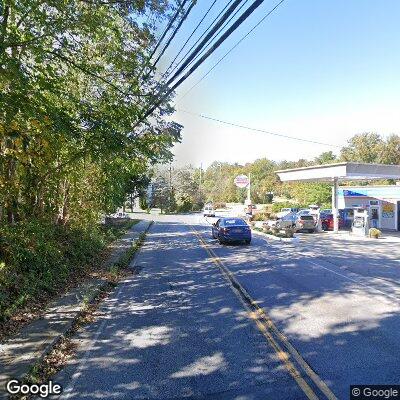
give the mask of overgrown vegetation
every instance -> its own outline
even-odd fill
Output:
[[[180,138],[181,126],[164,118],[173,111],[167,98],[147,123],[141,122],[141,115],[152,101],[159,86],[147,61],[156,41],[155,25],[175,12],[169,1],[159,0],[129,1],[31,0],[0,0],[0,318],[7,318],[20,306],[36,296],[57,291],[69,275],[82,270],[111,238],[112,231],[103,231],[98,225],[102,214],[113,212],[123,204],[128,194],[136,195],[146,188],[153,163],[168,162],[172,157],[170,149]]]
[[[1,261],[0,278],[0,322],[6,320],[19,308],[31,301],[37,302],[41,299],[63,291],[70,275],[74,275],[75,279],[84,276],[87,271],[95,266],[100,266],[102,253],[107,244],[121,236],[134,221],[119,228],[101,226],[84,228],[75,228],[52,224],[41,221],[33,221],[3,227],[1,231],[0,248]]]

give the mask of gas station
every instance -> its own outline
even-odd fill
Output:
[[[390,179],[400,180],[400,165],[371,164],[351,162],[343,162],[341,163],[329,164],[276,171],[282,182],[316,182],[332,184],[332,211],[334,222],[334,233],[339,232],[339,209],[351,209],[353,214],[352,229],[353,233],[366,236],[370,227],[393,230],[400,230],[400,186],[396,185],[384,186],[361,186],[353,187],[347,186],[339,187],[340,182],[353,182]]]

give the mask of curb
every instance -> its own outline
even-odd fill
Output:
[[[51,351],[56,343],[69,332],[83,311],[85,305],[93,303],[95,297],[109,286],[110,282],[104,279],[95,279],[73,289],[60,298],[50,304],[42,317],[35,320],[21,329],[17,335],[7,340],[4,344],[0,344],[0,399],[6,399],[10,396],[5,390],[7,382],[11,379],[17,379],[22,381],[35,365],[43,360]],[[115,252],[120,256],[115,260],[115,255],[111,254],[105,263],[106,267],[117,264],[142,236],[142,234],[146,234],[152,225],[154,221],[140,221],[147,225],[140,231],[133,230],[137,224],[132,227],[123,238],[118,240],[123,244],[123,248],[117,248]],[[129,235],[135,236],[130,239]]]
[[[252,230],[253,233],[257,235],[263,236],[269,238],[269,239],[285,243],[291,243],[296,244],[300,242],[299,237],[294,236],[293,238],[283,238],[268,234],[256,230]]]

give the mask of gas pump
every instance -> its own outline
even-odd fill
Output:
[[[317,232],[322,232],[322,225],[320,215],[320,207],[317,205],[309,205],[310,213],[310,215],[312,215],[315,221],[316,229]]]
[[[354,210],[354,218],[352,224],[352,233],[359,236],[368,236],[370,227],[370,222],[368,210],[365,208],[357,208],[355,209]]]

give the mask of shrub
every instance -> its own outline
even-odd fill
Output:
[[[119,236],[121,228],[100,226],[88,227],[86,228],[54,225],[40,221],[19,223],[12,226],[1,226],[0,231],[0,321],[8,318],[20,307],[32,300],[38,299],[62,291],[70,276],[82,277],[89,266],[100,260],[101,252],[105,247],[107,243]]]
[[[294,236],[294,229],[289,227],[287,228],[285,228],[285,237],[288,238],[293,238]]]
[[[139,199],[139,205],[142,210],[147,210],[149,208],[148,205],[146,197],[142,196]]]
[[[302,208],[302,206],[301,205],[289,202],[278,202],[272,204],[272,211],[276,213],[280,211],[281,211],[282,208]]]
[[[254,215],[253,214],[252,221],[265,221],[269,219],[270,219],[270,213],[267,213],[261,212]]]
[[[372,229],[369,229],[369,237],[376,238],[376,239],[380,237],[382,233],[379,229],[374,228],[370,228]]]
[[[182,196],[179,200],[177,204],[177,212],[181,212],[183,213],[192,211],[193,205],[192,201],[191,200],[188,196]]]

